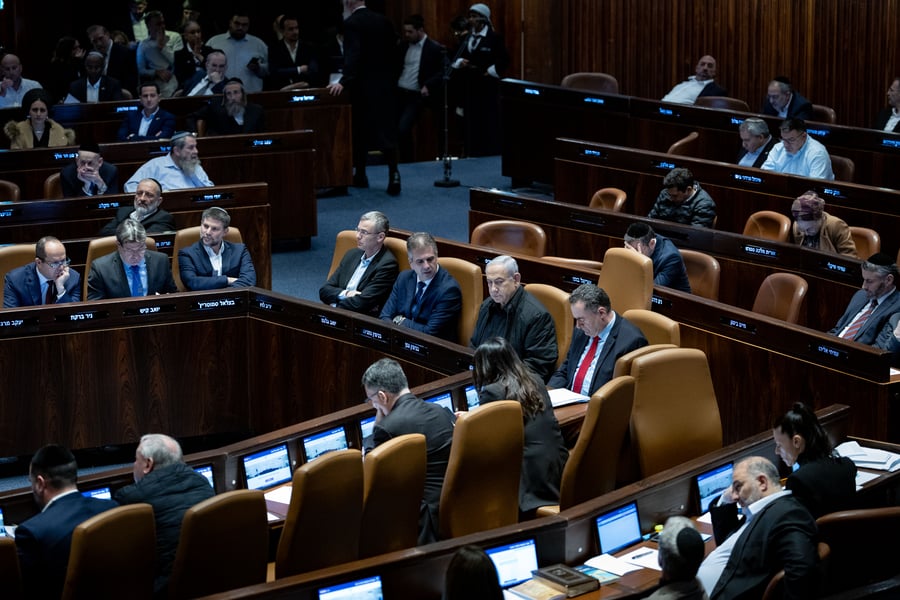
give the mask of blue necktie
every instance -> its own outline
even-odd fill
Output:
[[[131,286],[131,296],[133,297],[144,296],[143,292],[140,274],[140,267],[137,265],[129,265],[130,272]]]
[[[411,317],[414,321],[418,315],[420,308],[426,285],[426,282],[418,282],[417,286],[417,290],[411,311]]]

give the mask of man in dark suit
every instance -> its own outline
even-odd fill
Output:
[[[569,298],[571,311],[577,325],[565,361],[551,377],[547,385],[551,388],[564,388],[589,397],[612,378],[616,360],[623,355],[647,345],[648,341],[637,327],[613,311],[608,294],[601,288],[593,284],[582,284],[572,292]]]
[[[117,79],[124,89],[134,92],[138,83],[136,58],[134,50],[120,45],[113,42],[106,27],[102,25],[92,25],[87,30],[88,37],[94,48],[104,56],[105,61],[103,74]]]
[[[118,131],[117,140],[122,141],[136,141],[166,139],[171,138],[175,130],[175,116],[159,107],[160,97],[159,87],[154,81],[140,85],[140,99],[142,110],[127,112]]]
[[[75,271],[69,269],[69,263],[64,246],[56,237],[46,236],[37,241],[35,249],[36,258],[33,262],[8,272],[5,277],[3,303],[3,308],[11,308],[81,301],[81,276]]]
[[[119,208],[115,217],[103,227],[98,235],[105,236],[115,235],[119,225],[127,219],[132,219],[140,223],[146,232],[153,233],[171,232],[176,229],[174,218],[171,214],[159,207],[163,201],[162,192],[159,182],[153,179],[147,178],[140,181],[136,189],[133,207],[126,206]]]
[[[424,107],[431,104],[433,98],[440,103],[444,65],[444,48],[440,44],[428,37],[424,29],[424,18],[415,13],[404,20],[402,36],[404,41],[400,44],[398,60],[402,68],[397,84],[399,124],[398,131],[401,155],[406,160],[414,160],[411,132]]]
[[[712,600],[724,600],[736,598],[760,598],[773,575],[784,569],[784,598],[815,598],[817,570],[816,527],[812,514],[787,490],[783,490],[777,469],[768,459],[761,457],[749,457],[736,464],[733,473],[733,483],[722,495],[717,505],[710,508],[718,547],[704,559],[697,575]],[[746,517],[740,526],[737,520],[737,505],[740,505]]]
[[[896,312],[886,322],[878,336],[874,345],[879,348],[887,350],[893,353],[892,364],[896,367],[900,367],[900,312]]]
[[[76,103],[116,101],[124,99],[120,83],[116,78],[103,75],[104,57],[100,52],[90,51],[84,59],[84,68],[85,76],[70,83],[67,98],[63,99],[65,103]]]
[[[767,115],[778,116],[785,119],[794,119],[809,120],[812,116],[812,103],[794,91],[789,81],[782,77],[777,77],[768,84],[767,97],[762,108],[762,112]]]
[[[687,80],[675,85],[662,99],[663,102],[686,104],[694,104],[699,96],[727,96],[727,90],[717,84],[714,79],[717,71],[717,64],[715,58],[705,54],[699,60],[695,68],[695,75],[691,76]]]
[[[389,228],[389,221],[385,215],[377,211],[371,211],[361,215],[357,228],[357,248],[349,250],[342,258],[339,265],[319,291],[320,299],[325,303],[338,307],[378,317],[398,275],[398,263],[391,251],[383,244]]]
[[[892,82],[887,91],[888,107],[880,111],[876,118],[874,128],[888,132],[900,133],[900,77],[896,77]]]
[[[148,251],[146,247],[146,232],[139,222],[129,219],[120,224],[116,232],[116,251],[92,261],[88,278],[88,300],[94,300],[146,296],[177,292],[171,270],[169,258],[164,254],[154,251]]]
[[[412,234],[407,240],[408,259],[411,269],[400,274],[380,315],[381,319],[457,343],[457,329],[461,306],[461,289],[455,279],[444,269],[440,269],[436,242],[430,234],[421,232]]]
[[[857,291],[851,299],[846,310],[837,323],[828,333],[864,344],[875,344],[880,332],[890,317],[900,310],[900,295],[895,288],[898,275],[898,267],[890,257],[882,253],[878,253],[868,258],[861,266],[863,282],[861,290]]]
[[[230,135],[250,133],[258,133],[264,131],[264,112],[261,106],[254,103],[249,103],[241,79],[234,78],[225,81],[223,98],[214,98],[201,109],[188,118],[189,128],[196,130],[197,121],[203,120],[206,125],[206,135]]]
[[[109,194],[120,194],[117,166],[104,162],[99,150],[99,146],[94,143],[85,143],[80,146],[76,160],[60,170],[60,181],[63,197],[70,197],[91,196]]]
[[[370,450],[398,436],[413,433],[423,434],[426,439],[426,480],[420,512],[418,544],[425,544],[436,541],[439,530],[438,510],[444,478],[449,460],[455,417],[450,411],[436,404],[424,402],[411,393],[407,379],[400,365],[391,358],[383,358],[370,366],[361,377],[367,400],[376,410],[375,423],[372,434],[363,441],[365,450]]]
[[[226,242],[225,237],[228,232],[231,218],[227,211],[218,207],[210,207],[201,213],[200,240],[194,244],[179,251],[177,258],[181,280],[188,290],[206,290],[230,287],[244,287],[256,285],[256,272],[249,252],[244,244]]]
[[[739,133],[742,143],[742,147],[738,155],[738,165],[747,167],[760,168],[777,142],[769,131],[768,125],[763,119],[755,118],[746,118],[739,126]]]
[[[629,226],[624,237],[625,248],[643,254],[653,261],[654,285],[665,286],[691,294],[690,284],[683,259],[677,247],[667,238],[658,234],[646,223],[636,222]]]
[[[193,76],[183,83],[182,89],[185,96],[199,96],[219,94],[223,92],[226,80],[225,73],[227,66],[227,56],[222,50],[212,50],[205,58],[205,71],[198,71]]]
[[[31,460],[29,478],[35,501],[42,511],[16,527],[15,537],[24,590],[26,598],[59,598],[62,593],[70,553],[71,539],[75,527],[84,521],[117,506],[115,502],[82,496],[77,489],[77,461],[68,449],[57,445],[48,445],[38,450]]]
[[[320,77],[318,63],[316,59],[314,49],[300,40],[299,19],[293,15],[285,15],[277,22],[283,38],[268,44],[269,74],[266,84],[266,88],[272,90],[279,90],[286,86],[302,82],[312,85],[317,85],[325,82]]]

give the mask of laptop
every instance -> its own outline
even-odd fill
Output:
[[[342,426],[336,428],[308,436],[302,438],[302,445],[307,463],[321,456],[334,451],[349,448],[344,429]]]
[[[435,396],[430,397],[425,399],[426,402],[437,404],[445,408],[452,413],[454,413],[454,408],[452,400],[451,392],[448,391]]]
[[[733,464],[730,462],[700,474],[696,476],[695,480],[699,502],[699,514],[706,514],[712,501],[721,496],[722,492],[732,484]]]
[[[596,518],[596,527],[598,535],[600,554],[611,554],[639,542],[642,538],[636,502],[632,502],[621,507],[602,514]]]
[[[246,489],[265,490],[292,480],[292,471],[287,444],[283,443],[242,457]]]
[[[9,535],[7,532],[5,525],[5,522],[3,514],[2,508],[0,508],[0,537],[5,537]]]
[[[502,588],[507,589],[532,578],[534,570],[538,569],[537,552],[534,538],[485,549],[485,553],[490,557],[497,571],[500,584]]]
[[[372,435],[374,429],[375,421],[376,416],[372,416],[372,417],[361,419],[359,423],[360,427],[361,435],[361,439],[365,440],[364,439]]]
[[[110,487],[102,487],[94,489],[82,491],[81,494],[86,497],[99,499],[110,500],[112,499]]]
[[[215,485],[212,465],[208,464],[194,467],[193,470],[206,478],[212,488],[215,489]]]
[[[465,388],[465,395],[469,411],[476,407],[480,404],[479,398],[475,387],[474,385],[470,385]]]
[[[380,577],[378,575],[366,578],[318,589],[318,596],[319,600],[383,600],[382,585]]]

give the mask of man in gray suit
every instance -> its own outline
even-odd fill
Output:
[[[93,261],[88,276],[88,300],[97,300],[109,298],[138,297],[166,293],[172,293],[177,291],[172,274],[169,259],[166,255],[155,251],[146,251],[146,231],[140,223],[131,219],[125,219],[116,230],[116,251]]]
[[[863,263],[861,268],[863,280],[862,289],[855,293],[838,323],[828,333],[864,344],[875,345],[876,339],[887,321],[892,315],[900,310],[900,295],[895,288],[898,275],[898,267],[890,257],[882,253],[876,253]]]

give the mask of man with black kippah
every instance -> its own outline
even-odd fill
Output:
[[[660,578],[660,588],[650,596],[647,600],[707,600],[707,596],[696,575],[705,555],[705,551],[703,539],[690,519],[680,516],[673,516],[668,519],[659,537],[658,562],[662,571]]]
[[[828,333],[864,344],[874,345],[885,324],[892,315],[900,310],[900,296],[895,289],[898,276],[898,267],[890,257],[882,253],[876,253],[863,263],[861,267],[863,282],[860,290],[855,293],[844,313],[835,326]]]
[[[82,143],[75,161],[64,167],[60,173],[60,181],[63,197],[69,197],[90,196],[120,193],[117,167],[109,163],[105,163],[100,153],[99,146],[95,143]]]

